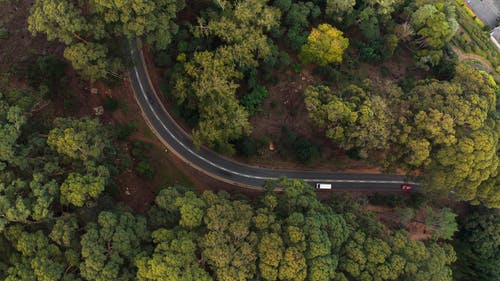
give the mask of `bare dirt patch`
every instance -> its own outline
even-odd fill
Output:
[[[45,55],[49,54],[61,56],[63,49],[63,45],[52,42],[47,42],[45,36],[32,37],[31,33],[27,29],[27,20],[30,8],[33,4],[35,0],[0,0],[0,28],[7,28],[9,35],[7,39],[0,39],[0,73],[8,72],[12,66],[21,61],[26,55],[37,54]]]

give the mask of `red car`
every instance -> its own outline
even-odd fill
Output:
[[[411,190],[412,188],[412,186],[406,184],[402,184],[404,185],[401,185],[401,190]]]

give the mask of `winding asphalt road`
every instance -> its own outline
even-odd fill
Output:
[[[146,68],[143,55],[139,48],[132,48],[131,53],[133,64],[129,71],[130,80],[134,90],[136,99],[142,112],[143,116],[154,133],[167,148],[169,153],[173,153],[178,157],[194,168],[212,177],[230,184],[249,188],[260,189],[266,180],[274,180],[283,176],[296,179],[302,179],[312,184],[319,183],[331,183],[333,188],[337,190],[362,190],[395,191],[400,190],[400,185],[406,180],[402,175],[337,173],[313,171],[298,171],[263,168],[245,165],[226,158],[204,147],[196,149],[190,137],[174,120],[161,103],[153,87]]]

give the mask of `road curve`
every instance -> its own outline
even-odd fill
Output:
[[[302,179],[312,184],[317,183],[331,183],[334,189],[341,190],[362,190],[395,191],[400,190],[400,186],[404,181],[405,176],[382,174],[360,174],[311,171],[298,171],[278,169],[263,168],[245,165],[226,158],[204,147],[197,149],[189,136],[174,120],[162,104],[158,97],[149,77],[141,49],[135,46],[130,51],[133,63],[129,70],[130,81],[143,116],[151,129],[169,151],[194,168],[214,178],[232,184],[249,188],[260,189],[266,180],[274,180],[283,176],[295,179]]]

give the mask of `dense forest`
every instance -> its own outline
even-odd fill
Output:
[[[43,36],[61,50],[61,55],[31,52],[0,76],[0,280],[276,280],[419,280],[423,281],[468,280],[500,281],[500,176],[499,143],[500,59],[489,51],[487,31],[465,12],[463,0],[426,0],[194,0],[103,1],[99,0],[34,0],[24,27],[34,36]],[[267,114],[266,109],[276,107],[276,102],[268,99],[272,88],[292,72],[307,86],[299,89],[291,82],[285,90],[299,92],[310,126],[324,138],[323,147],[283,125],[277,151],[292,152],[294,161],[307,165],[321,157],[326,145],[348,157],[380,168],[385,172],[401,171],[420,183],[424,194],[345,196],[337,192],[319,200],[313,188],[303,181],[283,178],[266,184],[260,194],[245,195],[235,192],[198,190],[181,185],[155,185],[154,201],[139,212],[117,198],[122,189],[120,177],[129,170],[142,181],[151,181],[159,172],[147,152],[153,144],[131,138],[135,124],[119,124],[78,114],[69,89],[85,82],[111,88],[126,84],[130,50],[136,48],[135,37],[153,58],[155,67],[161,70],[161,90],[178,118],[189,128],[196,146],[204,145],[230,157],[252,158],[270,142],[252,137],[254,117]],[[474,40],[474,50],[491,63],[482,67],[458,58]],[[123,105],[122,101],[106,96],[104,110],[112,112]],[[390,61],[405,65],[402,74],[394,75],[386,66]],[[425,225],[423,237],[412,236],[410,224]],[[0,41],[13,36],[0,20]],[[366,206],[377,206],[391,214],[382,218]],[[381,75],[362,75],[361,68],[369,66]],[[63,109],[50,112],[44,108],[51,103]],[[69,64],[79,77],[70,76]],[[310,73],[312,83],[304,78],[303,73]],[[0,7],[10,0],[0,0]]]

